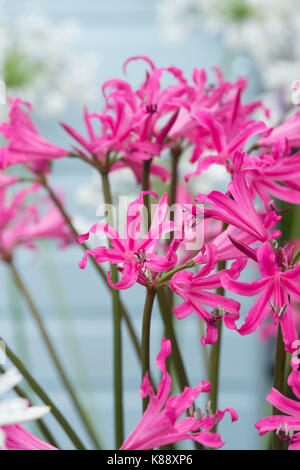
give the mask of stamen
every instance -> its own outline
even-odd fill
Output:
[[[269,301],[271,307],[274,314],[276,313],[276,309],[274,304],[272,300],[270,298]]]
[[[197,408],[195,411],[193,417],[194,415],[194,419],[196,423],[203,418],[203,414],[200,408]]]
[[[193,403],[188,409],[188,415],[191,417],[193,417],[195,412],[195,408]]]
[[[157,104],[151,104],[149,105],[150,104],[146,105],[146,110],[148,114],[152,114],[157,113]]]
[[[208,400],[205,406],[206,411],[209,417],[212,417],[213,416],[213,412],[211,406],[211,400]]]
[[[283,317],[287,310],[287,304],[283,305],[285,306],[279,307],[278,313],[278,317],[281,318]]]
[[[283,427],[283,424],[281,424],[277,427],[276,431],[276,435],[279,437]]]

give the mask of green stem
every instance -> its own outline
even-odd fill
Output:
[[[193,267],[195,264],[196,263],[192,260],[190,260],[184,264],[172,269],[172,270],[169,271],[160,279],[159,284],[157,287],[159,287],[164,283],[168,281],[174,274],[185,269]]]
[[[286,355],[285,348],[282,335],[281,327],[279,324],[278,327],[277,342],[274,369],[274,376],[273,385],[276,390],[283,394],[284,393],[285,383],[286,359]],[[273,432],[272,447],[273,450],[285,450],[285,442],[278,437],[275,432]],[[282,412],[274,407],[273,408],[273,415],[283,414]]]
[[[172,348],[172,359],[181,391],[187,386],[189,386],[189,383],[180,351],[174,327],[173,323],[171,320],[171,315],[172,313],[168,307],[168,303],[166,297],[166,293],[162,287],[157,292],[157,296],[161,314],[165,329],[167,337],[171,340]]]
[[[32,314],[38,328],[41,334],[50,356],[63,383],[80,417],[83,424],[96,448],[100,449],[101,447],[100,443],[94,430],[80,403],[67,375],[66,374],[59,358],[56,352],[56,349],[51,340],[46,329],[41,316],[33,300],[13,263],[11,261],[7,263],[11,271],[16,284],[26,301]]]
[[[113,324],[114,346],[114,398],[115,420],[115,436],[116,448],[119,449],[124,441],[124,434],[123,427],[124,429],[123,416],[123,378],[122,355],[122,342],[121,319],[121,308],[119,291],[116,289],[112,289],[113,307]],[[102,178],[104,198],[107,205],[112,205],[112,200],[108,176],[108,173],[102,173]],[[111,263],[110,265],[111,273],[111,279],[114,284],[118,282],[118,273],[116,265]],[[107,221],[109,225],[113,225],[113,221],[111,219],[111,215],[108,211]]]
[[[47,394],[36,381],[28,371],[21,361],[13,352],[5,342],[5,349],[7,356],[27,381],[31,387],[38,397],[42,400],[45,405],[49,406],[53,415],[69,437],[70,439],[78,450],[85,450],[85,447],[76,433],[50,398]]]
[[[148,191],[150,188],[150,171],[152,160],[153,159],[148,159],[150,160],[146,160],[143,162],[143,166],[142,187],[142,191]],[[145,195],[144,198],[144,204],[147,210],[147,227],[149,230],[149,228],[151,224],[151,216],[150,199],[150,195]]]
[[[143,316],[142,331],[142,380],[147,372],[150,373],[150,330],[152,311],[153,306],[156,292],[147,288],[147,293],[145,301]],[[144,397],[143,402],[143,412],[147,407],[148,403],[148,399]]]
[[[68,307],[64,290],[59,278],[59,273],[57,272],[55,264],[51,255],[51,247],[44,239],[44,243],[38,245],[40,258],[41,259],[50,292],[51,292],[55,311],[58,313],[60,321],[62,319],[62,332],[65,337],[65,346],[69,354],[69,360],[75,375],[79,382],[80,388],[79,390],[83,390],[85,394],[90,396],[89,403],[86,403],[86,411],[90,420],[93,415],[93,423],[99,421],[95,413],[96,406],[95,404],[92,384],[89,375],[87,365],[82,352],[80,343],[74,323],[74,320]]]
[[[212,391],[210,394],[211,406],[214,413],[218,408],[218,400],[219,384],[220,362],[221,343],[222,337],[222,320],[220,320],[217,327],[218,329],[218,338],[216,342],[212,347],[210,356],[209,379],[211,386]],[[218,264],[218,271],[225,269],[226,265],[226,261],[220,261]],[[225,291],[223,287],[219,287],[216,291],[218,295],[225,296]],[[217,424],[214,428],[214,432],[217,430]]]
[[[76,240],[79,235],[63,205],[53,190],[49,185],[46,180],[47,179],[43,177],[41,181],[55,205],[60,212]],[[141,349],[138,337],[128,314],[125,307],[120,298],[120,305],[122,317],[123,317],[128,330],[136,353],[139,360],[141,360]],[[102,279],[107,287],[109,288],[106,275],[99,263],[98,264],[92,256],[91,261],[98,274]],[[79,244],[84,252],[89,249],[86,243]],[[112,289],[109,289],[110,294],[113,295]]]
[[[59,448],[58,444],[56,442],[54,437],[48,427],[41,418],[35,421],[35,422],[47,442],[54,446],[54,447]],[[28,401],[28,403],[32,404],[32,401],[27,393],[19,386],[14,386],[14,390],[19,397],[24,399]],[[3,374],[7,371],[1,366],[0,367],[0,372]]]

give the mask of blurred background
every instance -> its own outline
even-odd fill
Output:
[[[204,67],[210,72],[211,67],[217,65],[223,69],[226,80],[246,76],[250,81],[246,99],[263,96],[272,111],[271,122],[276,122],[291,111],[291,83],[300,77],[299,63],[300,7],[299,0],[250,0],[122,0],[74,2],[70,0],[34,1],[9,0],[0,2],[0,78],[5,81],[8,94],[29,100],[33,105],[35,122],[44,136],[58,145],[69,146],[70,140],[59,126],[59,121],[65,122],[79,130],[83,130],[82,113],[84,103],[92,112],[102,108],[101,87],[104,81],[111,78],[122,78],[122,64],[130,56],[147,55],[159,66],[177,65],[189,78],[194,67]],[[82,253],[76,246],[61,251],[53,244],[41,243],[37,254],[21,248],[17,255],[17,263],[39,307],[53,339],[83,403],[90,413],[105,449],[113,447],[112,339],[111,300],[108,292],[96,275],[92,266],[81,272],[77,265]],[[270,355],[273,345],[262,343],[256,335],[241,337],[235,332],[226,330],[222,347],[220,408],[234,407],[240,415],[239,421],[232,426],[227,418],[219,427],[227,449],[253,449],[261,446],[254,424],[266,411],[264,398],[269,390],[271,380]],[[84,438],[86,443],[90,445],[57,377],[36,329],[4,266],[0,266],[1,288],[0,334],[17,353]],[[93,171],[76,161],[62,160],[54,162],[54,185],[64,190],[67,206],[79,229],[83,231],[97,221],[96,209],[101,201],[100,184]],[[138,395],[140,380],[140,367],[124,327],[124,343],[125,435],[129,434],[141,417],[141,404]],[[176,324],[190,382],[194,386],[206,376],[198,319],[192,316]],[[139,333],[141,327],[141,318],[144,298],[142,286],[137,286],[121,294]],[[196,192],[225,188],[227,180],[220,168],[213,167],[209,173],[192,181],[192,189]],[[113,192],[131,195],[137,188],[130,174],[122,172],[113,177]],[[153,360],[158,352],[163,330],[157,307],[154,312],[152,328]],[[70,442],[49,415],[47,421],[62,448],[72,448]],[[134,84],[139,83],[144,73],[144,64],[130,64],[127,78]],[[7,107],[0,105],[1,119],[6,117]],[[255,277],[255,271],[250,267],[247,277]],[[249,305],[243,303],[243,314],[247,313]],[[38,400],[31,394],[34,404]]]

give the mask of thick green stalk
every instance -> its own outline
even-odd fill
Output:
[[[186,386],[190,386],[185,369],[181,353],[179,347],[173,323],[171,320],[173,314],[171,305],[169,305],[168,299],[166,295],[165,288],[163,287],[157,291],[157,295],[159,306],[165,329],[166,335],[171,341],[172,346],[172,350],[171,359],[173,367],[175,371],[176,377],[181,391],[183,391]],[[194,441],[195,448],[198,450],[202,450],[205,448],[201,444]]]
[[[166,297],[166,293],[162,287],[157,292],[157,296],[160,310],[165,329],[166,334],[167,338],[171,340],[172,348],[172,362],[174,366],[176,373],[178,382],[181,390],[183,390],[185,386],[189,386],[189,383],[180,351],[174,327],[171,316],[172,312],[168,305],[168,302]]]
[[[275,389],[284,395],[285,385],[286,358],[285,348],[282,335],[281,327],[282,326],[278,325],[278,329],[276,351],[274,367],[274,376],[273,385]],[[275,432],[273,432],[272,447],[273,450],[284,450],[286,446],[284,441],[277,436]],[[273,415],[283,414],[282,412],[273,407]]]
[[[218,323],[218,338],[216,342],[212,347],[210,356],[209,379],[211,386],[212,392],[210,393],[211,407],[214,413],[217,410],[218,406],[219,379],[220,371],[220,362],[222,334],[222,318]],[[218,264],[218,271],[225,269],[226,265],[226,261],[220,261]],[[223,296],[225,295],[225,291],[223,287],[217,288],[217,294]],[[214,428],[215,432],[217,428],[217,424]]]
[[[57,208],[60,212],[76,240],[79,235],[63,205],[51,187],[50,187],[45,178],[41,180],[48,193]],[[138,358],[141,361],[141,349],[138,337],[128,314],[125,307],[120,298],[120,303],[121,313],[126,325]],[[106,275],[99,263],[98,264],[92,256],[91,261],[99,276],[101,277],[105,284],[109,289],[110,294],[113,295],[112,289],[108,287]],[[84,252],[89,249],[86,243],[80,244]]]
[[[85,394],[90,396],[89,403],[86,403],[86,413],[88,413],[90,420],[93,416],[93,422],[97,423],[99,420],[94,411],[96,408],[91,380],[89,375],[87,365],[81,347],[78,335],[74,324],[74,320],[67,304],[64,290],[59,278],[59,274],[57,270],[53,259],[51,255],[51,246],[45,241],[38,246],[40,258],[42,263],[50,292],[53,300],[53,306],[59,317],[62,322],[62,332],[65,338],[65,346],[68,351],[70,364],[79,383],[80,388]]]
[[[124,441],[123,407],[123,378],[122,355],[122,342],[121,319],[121,308],[119,291],[116,289],[112,289],[113,307],[113,324],[114,346],[114,397],[115,419],[115,436],[116,448],[119,449]],[[102,178],[104,198],[107,205],[112,205],[112,200],[108,176],[108,173],[102,173]],[[117,266],[111,263],[110,267],[111,271],[111,279],[114,284],[118,282],[118,272],[116,267]],[[109,225],[113,225],[109,211],[108,212],[107,221]]]
[[[145,301],[143,316],[142,331],[142,341],[141,345],[142,349],[142,380],[147,372],[150,372],[150,331],[152,311],[156,292],[153,290],[147,288],[147,293]],[[148,399],[144,397],[143,402],[143,412],[147,407],[148,403]]]
[[[80,403],[78,398],[64,369],[55,348],[44,324],[41,316],[34,302],[25,285],[14,264],[11,261],[7,263],[11,271],[17,286],[26,301],[34,319],[43,339],[50,356],[63,383],[80,417],[83,424],[96,448],[101,450],[101,446],[93,427]]]
[[[69,437],[70,439],[78,450],[85,450],[84,446],[80,439],[74,430],[61,413],[54,403],[47,394],[41,387],[28,371],[24,365],[21,361],[13,352],[5,342],[5,347],[6,355],[27,381],[31,387],[38,397],[42,400],[44,404],[50,407],[50,410],[53,415]]]

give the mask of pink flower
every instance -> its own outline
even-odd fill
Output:
[[[291,361],[291,368],[292,370],[288,378],[288,384],[292,389],[295,396],[300,399],[300,346],[299,348],[300,343],[298,340],[296,344],[297,344],[296,348],[298,348],[293,353],[293,355]]]
[[[224,445],[219,434],[209,432],[214,426],[214,425],[222,420],[226,412],[230,413],[232,421],[236,421],[238,417],[237,413],[232,408],[228,408],[223,411],[217,410],[214,415],[207,405],[208,415],[203,414],[199,409],[190,416],[179,419],[183,414],[187,410],[191,411],[195,399],[202,393],[208,393],[211,391],[209,382],[201,381],[197,387],[193,388],[186,387],[180,395],[169,397],[172,385],[172,380],[166,369],[166,359],[171,353],[171,341],[163,339],[161,343],[161,350],[157,357],[156,363],[162,374],[162,378],[159,384],[157,394],[155,394],[149,380],[148,372],[145,376],[142,384],[140,393],[141,397],[149,397],[149,402],[148,406],[135,430],[131,434],[124,442],[120,450],[147,450],[162,446],[176,442],[190,439],[212,448],[218,448]]]
[[[158,195],[150,191],[141,192],[139,198],[129,205],[127,215],[127,219],[124,238],[121,238],[117,230],[107,224],[101,223],[95,224],[89,231],[89,232],[78,237],[78,242],[81,243],[88,239],[91,233],[96,233],[101,230],[107,235],[110,240],[111,248],[100,246],[91,250],[87,250],[79,265],[81,269],[85,268],[87,263],[87,259],[89,255],[93,256],[96,262],[100,263],[109,261],[114,264],[122,264],[121,271],[121,279],[117,284],[113,284],[110,278],[110,271],[108,274],[108,282],[111,287],[119,289],[127,289],[137,282],[144,284],[155,280],[157,273],[166,271],[175,265],[177,259],[174,252],[170,257],[169,253],[162,256],[156,254],[162,234],[171,232],[174,228],[174,223],[166,221],[169,209],[168,202],[168,192],[163,195],[158,205],[149,231],[145,236],[141,238],[141,228],[142,216],[141,212],[144,206],[143,197],[147,194],[151,194],[156,197]],[[149,269],[151,274],[146,274]]]
[[[229,192],[233,199],[228,194],[224,195],[223,193],[217,191],[213,191],[207,195],[199,194],[196,200],[202,203],[208,201],[213,208],[205,208],[204,213],[205,217],[212,217],[242,230],[254,237],[258,240],[263,242],[280,236],[281,232],[277,230],[269,234],[267,228],[269,224],[269,219],[274,217],[273,211],[270,211],[267,220],[263,220],[263,218],[256,210],[253,204],[253,194],[246,181],[243,170],[234,174],[232,183],[229,184]]]
[[[247,335],[258,329],[271,312],[275,324],[279,323],[281,327],[286,350],[292,352],[294,351],[293,343],[298,337],[295,325],[293,312],[290,303],[300,300],[300,291],[299,287],[300,271],[300,265],[293,266],[290,254],[289,249],[281,249],[275,254],[274,250],[269,243],[264,243],[257,249],[257,258],[262,279],[249,283],[238,282],[230,277],[229,273],[225,273],[222,277],[221,281],[224,288],[243,296],[252,296],[260,294],[255,303],[248,313],[244,323],[237,331],[242,335]]]
[[[236,84],[230,84],[223,96],[218,96],[217,100],[210,109],[206,106],[203,107],[199,106],[191,115],[199,125],[202,132],[198,134],[195,140],[195,148],[191,162],[198,161],[197,169],[193,172],[186,175],[186,181],[192,176],[199,175],[213,163],[225,165],[228,171],[231,172],[233,156],[236,151],[241,151],[248,140],[255,135],[268,131],[266,125],[261,121],[249,120],[248,115],[253,112],[256,108],[261,106],[260,102],[253,103],[249,105],[242,105],[241,100],[241,95],[245,88],[246,83],[243,79],[239,79]],[[206,156],[202,157],[204,150],[206,151]]]
[[[271,338],[276,338],[278,330],[277,326],[273,321],[269,321],[263,325],[262,326],[259,331],[259,337],[262,341],[266,341],[270,339]],[[299,331],[300,329],[300,313],[296,303],[294,304],[291,303],[290,308],[291,314],[293,317],[296,330]]]
[[[3,259],[10,259],[15,248],[21,245],[34,248],[34,242],[38,239],[46,238],[57,239],[61,242],[63,246],[67,244],[72,240],[72,236],[62,216],[50,200],[44,197],[36,198],[34,203],[29,204],[27,200],[28,196],[35,196],[40,187],[39,183],[24,189],[20,190],[13,195],[10,201],[8,201],[6,190],[0,190],[0,253]]]
[[[294,204],[300,204],[300,185],[297,181],[298,176],[300,176],[300,152],[294,154],[290,156],[286,153],[286,146],[279,143],[273,145],[272,153],[264,153],[260,155],[245,159],[242,154],[240,163],[241,167],[246,159],[243,171],[249,185],[256,194],[260,197],[264,204],[266,210],[269,210],[274,204],[271,196],[277,199],[285,201]]]
[[[294,433],[300,430],[300,402],[295,401],[284,396],[280,392],[273,388],[271,392],[266,398],[267,401],[271,403],[274,407],[284,414],[263,418],[258,421],[255,425],[258,430],[260,435],[263,435],[270,431],[276,430],[277,437],[289,442],[289,450],[300,450],[300,433]]]
[[[102,88],[105,101],[105,107],[100,114],[96,113],[90,114],[85,110],[84,118],[88,137],[86,138],[66,124],[62,124],[65,130],[79,143],[81,147],[74,147],[75,151],[88,160],[92,161],[96,159],[100,167],[106,165],[107,155],[111,153],[116,153],[109,169],[113,171],[125,167],[131,168],[139,182],[141,182],[143,161],[159,156],[164,148],[171,145],[174,140],[170,137],[170,132],[178,117],[180,106],[176,100],[186,92],[186,82],[181,71],[175,67],[163,68],[156,68],[152,61],[146,57],[132,57],[126,61],[123,68],[125,73],[129,62],[136,60],[144,60],[150,67],[150,71],[146,73],[146,80],[135,91],[125,80],[115,79],[107,81]],[[165,181],[169,178],[170,174],[167,169],[152,162],[150,169],[151,173]],[[163,72],[167,72],[177,81],[173,84],[162,90],[161,81]],[[95,131],[92,121],[99,125],[99,131]]]
[[[53,446],[35,436],[18,424],[16,425],[5,426],[1,428],[4,430],[6,436],[5,445],[8,450],[58,450]]]
[[[206,323],[206,338],[202,337],[201,342],[203,345],[208,344],[213,344],[216,342],[218,333],[217,322],[224,320],[226,326],[231,329],[235,328],[235,322],[239,317],[240,304],[234,300],[209,291],[216,288],[221,287],[221,278],[226,272],[230,273],[233,277],[237,277],[245,265],[247,261],[239,260],[235,261],[229,270],[221,271],[214,274],[208,275],[215,268],[215,262],[214,249],[213,245],[207,245],[208,255],[208,259],[207,263],[196,276],[191,271],[182,271],[177,273],[171,278],[170,285],[171,289],[184,299],[184,302],[172,309],[178,319],[185,318],[194,312]],[[209,312],[203,305],[213,308],[213,312]]]
[[[272,130],[273,131],[266,136],[259,139],[258,143],[261,146],[267,147],[272,146],[279,141],[287,141],[290,147],[299,148],[300,146],[300,113],[298,110],[292,117]]]
[[[17,98],[11,101],[10,111],[9,112],[10,122],[4,122],[0,127],[1,134],[9,141],[9,146],[1,149],[1,164],[2,168],[20,163],[32,165],[41,164],[60,157],[66,156],[68,152],[64,149],[50,143],[44,139],[34,125],[29,115],[31,108],[30,104]],[[22,107],[24,104],[25,110]]]

